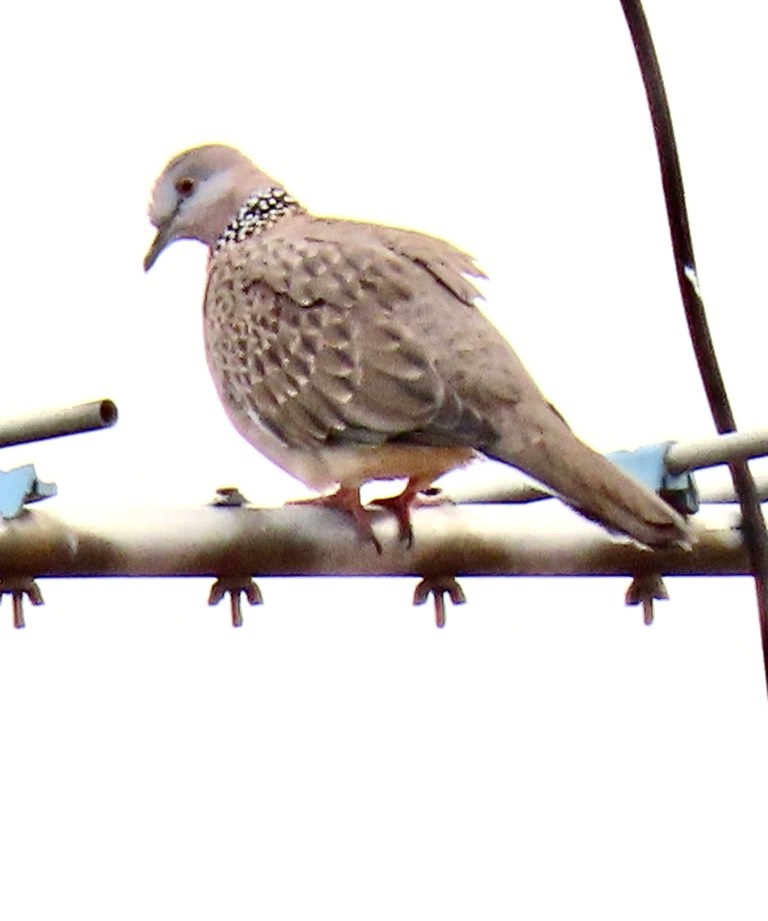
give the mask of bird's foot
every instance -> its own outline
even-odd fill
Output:
[[[370,514],[360,502],[359,488],[340,487],[335,493],[305,499],[293,500],[285,504],[292,505],[312,505],[330,509],[343,511],[351,516],[358,532],[362,538],[372,543],[378,553],[382,554],[382,546],[375,534],[372,527]]]
[[[412,509],[423,507],[435,507],[451,502],[443,496],[439,489],[430,487],[425,489],[418,481],[410,481],[403,492],[395,496],[372,500],[371,504],[391,511],[397,519],[400,539],[410,548],[413,544],[413,532],[410,513]]]

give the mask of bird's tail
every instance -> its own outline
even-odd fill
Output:
[[[606,458],[594,451],[576,437],[557,413],[552,409],[552,415],[537,419],[536,435],[521,442],[518,425],[509,438],[502,437],[490,454],[495,457],[518,468],[550,488],[577,511],[613,530],[619,531],[650,547],[691,546],[695,541],[693,530],[686,520],[655,493],[622,471]]]

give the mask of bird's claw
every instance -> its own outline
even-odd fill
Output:
[[[391,511],[395,516],[398,526],[398,536],[400,541],[406,544],[407,548],[411,548],[413,544],[413,530],[410,515],[410,508],[413,500],[403,498],[404,494],[372,500],[371,504]]]
[[[340,487],[335,493],[290,501],[286,505],[312,505],[344,512],[351,516],[358,532],[363,539],[372,543],[377,553],[381,555],[383,551],[382,546],[375,534],[372,527],[370,514],[362,504],[360,500],[359,489]]]
[[[398,531],[399,539],[410,549],[413,544],[414,538],[410,511],[415,508],[434,507],[451,504],[450,500],[446,498],[438,487],[428,487],[424,489],[419,489],[419,480],[410,481],[400,495],[375,499],[370,504],[387,509],[395,515],[398,525]]]

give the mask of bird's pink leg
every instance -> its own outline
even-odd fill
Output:
[[[292,505],[314,505],[326,508],[343,511],[351,516],[361,536],[372,543],[380,555],[382,551],[382,546],[373,531],[369,513],[361,503],[359,488],[341,487],[335,493],[305,499],[293,500],[285,504]]]
[[[372,500],[371,504],[388,509],[396,516],[398,524],[400,540],[406,543],[409,548],[413,543],[413,533],[410,512],[412,508],[424,505],[436,505],[435,499],[420,495],[421,491],[429,487],[431,480],[426,480],[422,478],[410,478],[403,492],[395,496]]]

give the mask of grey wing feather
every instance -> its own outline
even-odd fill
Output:
[[[227,266],[233,276],[225,286],[217,275],[216,261],[212,263],[211,289],[220,302],[231,289],[230,323],[235,315],[241,331],[228,353],[230,367],[222,369],[223,376],[234,376],[247,383],[246,402],[285,444],[297,447],[332,442],[380,443],[389,440],[441,445],[476,445],[491,439],[495,434],[487,420],[464,402],[444,381],[429,353],[398,317],[398,307],[421,298],[456,300],[455,293],[365,225],[313,220],[308,228],[283,228],[243,245],[238,258]],[[458,278],[443,272],[464,293]]]

